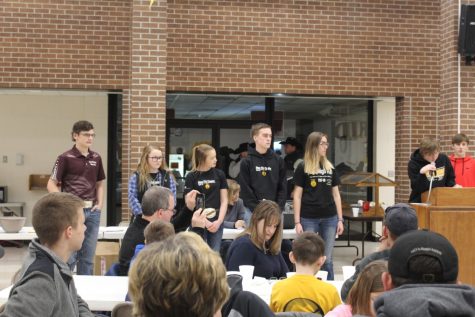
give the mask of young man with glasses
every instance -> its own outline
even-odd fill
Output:
[[[58,156],[51,175],[47,185],[48,192],[67,192],[73,194],[83,200],[86,230],[84,241],[80,250],[72,255],[68,263],[73,271],[77,263],[77,275],[93,275],[93,260],[95,253],[100,222],[100,215],[103,204],[105,175],[101,157],[98,153],[91,150],[90,148],[95,137],[94,128],[91,122],[85,121],[77,121],[73,126],[71,134],[74,145],[71,149]]]

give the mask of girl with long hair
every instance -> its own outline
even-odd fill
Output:
[[[383,272],[387,272],[387,261],[374,261],[366,266],[362,271],[350,291],[347,299],[346,304],[338,305],[324,317],[350,317],[354,315],[359,315],[375,317],[376,315],[373,306],[374,301],[384,290],[381,276]]]
[[[201,144],[194,147],[192,153],[192,171],[185,176],[185,186],[184,195],[193,190],[199,191],[204,198],[204,205],[208,220],[204,237],[210,247],[219,253],[223,231],[223,224],[227,209],[228,204],[227,191],[227,184],[224,172],[216,168],[217,159],[215,149],[211,146],[207,144]],[[207,210],[214,209],[214,213]]]
[[[134,217],[142,214],[141,202],[143,196],[147,189],[153,186],[160,186],[169,188],[172,192],[176,201],[176,185],[174,177],[168,168],[164,154],[161,148],[153,145],[148,145],[143,148],[141,157],[136,170],[129,179],[128,186],[128,203]]]
[[[320,132],[312,132],[307,139],[304,158],[303,162],[296,168],[294,176],[295,186],[293,200],[294,216],[296,233],[299,234],[305,231],[312,231],[318,233],[322,237],[325,242],[325,252],[326,260],[321,270],[328,271],[328,279],[333,281],[334,277],[332,255],[336,235],[341,235],[344,231],[341,200],[338,186],[340,181],[331,162],[327,159],[326,154],[329,145],[327,136]]]
[[[288,267],[283,258],[281,251],[282,234],[283,226],[281,219],[280,207],[275,202],[268,200],[263,200],[257,205],[252,214],[249,227],[234,240],[229,249],[226,261],[226,267],[228,271],[238,271],[240,265],[254,265],[254,276],[267,278],[274,277],[285,277],[288,271]]]

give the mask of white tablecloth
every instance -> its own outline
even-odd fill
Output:
[[[114,306],[119,303],[124,301],[128,288],[128,277],[104,276],[81,276],[75,275],[74,278],[75,283],[78,293],[81,297],[89,306],[90,310],[101,311],[111,311]],[[0,305],[7,301],[10,292],[11,286],[0,291]]]

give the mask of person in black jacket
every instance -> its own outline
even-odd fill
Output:
[[[445,154],[439,153],[440,147],[439,142],[432,138],[428,137],[421,140],[420,147],[411,156],[408,166],[408,174],[411,184],[411,192],[409,202],[414,203],[421,203],[421,194],[429,190],[432,177],[432,188],[439,187],[459,187],[455,182],[455,174],[449,158]]]
[[[126,276],[130,265],[130,261],[134,255],[135,249],[138,244],[144,244],[144,230],[147,225],[154,220],[161,220],[171,222],[174,227],[176,232],[185,230],[190,225],[193,214],[192,210],[195,208],[195,203],[197,191],[195,190],[190,191],[185,197],[185,207],[179,212],[175,214],[174,205],[174,198],[173,194],[169,189],[164,187],[155,186],[148,189],[145,193],[142,200],[142,217],[136,217],[127,230],[124,236],[119,253],[119,265],[116,272],[120,276]]]
[[[249,146],[248,157],[242,160],[239,176],[239,183],[241,187],[241,195],[245,206],[251,213],[261,200],[271,200],[277,203],[282,211],[284,208],[286,200],[286,170],[284,160],[278,156],[270,149],[272,141],[272,131],[270,125],[263,123],[257,123],[252,126],[251,131],[251,135],[256,145],[255,149]]]

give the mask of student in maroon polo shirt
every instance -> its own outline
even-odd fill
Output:
[[[100,221],[100,214],[103,204],[105,175],[100,154],[90,150],[95,135],[92,123],[85,121],[78,121],[73,125],[72,134],[72,139],[75,143],[72,149],[65,152],[58,157],[47,185],[48,192],[67,192],[76,195],[84,201],[85,224],[87,228],[85,234],[85,238],[81,249],[77,253],[73,254],[68,263],[73,271],[77,263],[77,275],[93,275],[93,260],[95,252]]]

